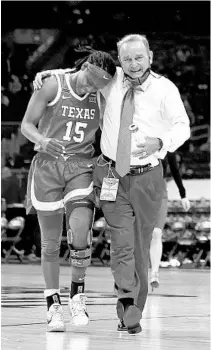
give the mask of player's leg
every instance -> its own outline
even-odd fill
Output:
[[[67,204],[67,236],[70,252],[71,266],[72,266],[71,270],[72,274],[71,279],[70,293],[69,306],[72,324],[79,326],[84,326],[88,324],[89,320],[85,302],[86,301],[85,290],[85,277],[87,268],[91,262],[91,248],[92,234],[93,212],[93,204],[90,200],[84,201],[86,200],[80,201]]]
[[[63,312],[61,305],[59,283],[59,273],[60,269],[59,258],[61,238],[62,234],[62,230],[63,214],[57,214],[46,216],[42,213],[38,211],[38,219],[40,227],[41,233],[41,262],[42,270],[45,282],[46,289],[44,291],[44,295],[46,299],[47,305],[47,331],[65,331]]]
[[[71,323],[77,326],[84,326],[88,324],[89,320],[85,303],[86,297],[84,292],[85,288],[85,276],[87,267],[90,265],[91,259],[91,251],[92,229],[94,209],[93,198],[92,169],[90,169],[90,161],[72,162],[69,165],[69,171],[71,175],[75,173],[78,175],[71,178],[67,183],[65,190],[65,194],[64,201],[66,209],[66,217],[67,235],[70,251],[72,279],[71,280],[69,306],[71,319]]]
[[[33,171],[30,178],[30,194],[32,205],[37,210],[39,224],[41,232],[41,253],[42,257],[41,261],[42,269],[46,286],[44,293],[47,303],[47,331],[64,331],[65,327],[64,324],[63,313],[60,300],[59,281],[59,257],[62,228],[63,216],[64,208],[62,196],[62,189],[63,183],[60,184],[62,169],[63,165],[52,157],[44,155],[38,155],[33,167]]]
[[[150,257],[151,267],[150,282],[152,289],[160,287],[159,286],[159,267],[162,255],[162,229],[155,227],[152,233],[152,238],[150,246]]]
[[[162,201],[162,202],[156,221],[155,227],[152,233],[152,239],[150,245],[150,256],[151,268],[150,283],[153,291],[153,288],[158,288],[159,286],[159,268],[161,260],[163,247],[162,242],[162,232],[164,227],[167,214],[168,199],[167,198],[167,192],[165,191]]]

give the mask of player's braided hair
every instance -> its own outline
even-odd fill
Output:
[[[109,53],[104,52],[95,50],[89,46],[85,46],[74,50],[78,52],[86,54],[83,58],[78,59],[75,63],[75,66],[78,71],[84,62],[88,61],[88,62],[97,66],[103,69],[108,72],[111,76],[114,76],[116,71],[116,65],[114,60]]]

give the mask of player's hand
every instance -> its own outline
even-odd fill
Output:
[[[65,146],[61,143],[63,142],[53,138],[44,138],[40,143],[41,148],[47,153],[56,158],[58,158],[61,154],[65,154]]]
[[[51,70],[45,70],[47,71],[40,72],[36,74],[35,79],[33,82],[33,84],[34,90],[38,90],[41,89],[42,85],[43,85],[43,81],[42,80],[47,77],[50,77],[52,73],[51,74]]]
[[[138,157],[140,159],[144,159],[158,151],[160,147],[160,143],[158,138],[150,137],[146,137],[144,143],[140,143],[136,145],[138,149],[132,152],[132,154],[134,157]]]
[[[181,201],[182,206],[185,212],[186,211],[187,212],[190,208],[190,203],[188,199],[189,198],[182,198]]]

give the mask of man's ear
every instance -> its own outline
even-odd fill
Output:
[[[152,64],[153,60],[153,52],[151,51],[149,51],[149,56],[150,64]]]
[[[118,56],[118,60],[121,65],[121,60],[119,54]]]

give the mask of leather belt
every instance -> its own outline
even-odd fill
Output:
[[[128,174],[135,175],[136,175],[147,172],[151,170],[157,166],[159,165],[159,164],[153,167],[151,164],[152,163],[149,163],[145,165],[134,165],[130,166],[130,170],[129,170]],[[110,162],[111,166],[115,167],[116,162],[104,155],[102,155],[103,159],[107,162]]]

